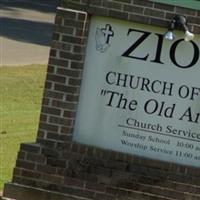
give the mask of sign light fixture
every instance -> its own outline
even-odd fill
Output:
[[[168,30],[165,34],[165,36],[164,34],[165,39],[172,41],[175,37],[174,32],[173,34],[174,29],[179,28],[183,28],[184,32],[185,30],[185,35],[184,40],[186,41],[190,41],[194,39],[194,34],[190,32],[188,27],[187,24],[187,18],[185,16],[181,15],[176,15],[171,21],[169,25]]]

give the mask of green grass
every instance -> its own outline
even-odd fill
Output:
[[[43,92],[44,82],[45,78],[46,66],[42,65],[29,65],[31,66],[15,67],[0,67],[0,190],[2,190],[4,183],[10,181],[12,177],[12,171],[15,164],[16,158],[20,143],[25,142],[34,142],[36,137],[37,130],[41,105],[41,101]]]

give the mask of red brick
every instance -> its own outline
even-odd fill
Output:
[[[55,67],[50,65],[48,65],[47,72],[50,73],[54,73],[55,71]]]
[[[43,122],[47,122],[47,115],[41,114],[40,117],[40,121]]]
[[[55,89],[57,91],[68,93],[72,94],[76,94],[78,90],[77,89],[76,87],[72,86],[68,86],[59,84],[55,84],[54,90]]]
[[[71,126],[72,124],[72,120],[68,119],[65,119],[51,116],[49,118],[49,123],[54,124],[62,125],[67,126]]]
[[[37,138],[45,138],[46,136],[46,135],[45,131],[41,130],[38,130],[37,134]]]
[[[155,25],[165,27],[167,28],[169,23],[167,20],[164,20],[155,18],[151,18],[150,23],[151,25]]]
[[[58,99],[63,99],[64,94],[59,92],[54,91],[50,91],[46,90],[44,94],[44,97],[48,98],[52,98],[55,99],[53,98]],[[48,102],[47,106],[49,104]]]
[[[48,147],[43,147],[41,153],[42,155],[43,153],[45,157],[52,157],[56,158],[59,157],[60,153],[57,151],[58,150],[54,148],[56,147],[52,148]]]
[[[37,171],[39,172],[43,172],[47,174],[56,174],[56,167],[49,166],[40,164],[38,164],[36,168]]]
[[[72,12],[64,10],[58,9],[57,12],[57,16],[59,16],[63,18],[74,19],[76,19],[76,12]]]
[[[102,193],[96,193],[95,196],[95,198],[93,199],[98,200],[116,200],[116,197],[114,193],[114,195]],[[122,196],[120,199],[120,197],[117,199],[121,200],[124,199],[122,200],[126,200],[126,197]]]
[[[45,89],[51,89],[53,85],[53,83],[47,80],[46,79],[45,85]]]
[[[200,25],[200,21],[199,18],[195,17],[189,16],[186,18],[188,19],[188,23],[197,24],[195,25]]]
[[[71,68],[74,69],[83,69],[83,67],[84,63],[82,62],[72,62],[71,64]]]
[[[52,57],[56,57],[58,51],[55,49],[51,49],[50,52],[50,56]]]
[[[53,41],[51,47],[52,48],[59,49],[57,50],[69,51],[69,53],[72,49],[73,45],[71,44],[62,43],[57,41]]]
[[[133,6],[129,5],[125,5],[124,7],[124,11],[127,12],[134,13],[143,14],[144,9],[145,8],[141,7],[134,5]]]
[[[61,59],[54,58],[50,58],[49,60],[49,64],[51,65],[55,65],[59,66],[68,67],[69,61]]]
[[[90,14],[102,16],[108,16],[109,14],[109,9],[107,8],[102,8],[95,6],[90,6],[88,10],[89,15]]]
[[[35,153],[39,153],[41,149],[39,145],[33,144],[29,144],[21,143],[20,148],[22,151]]]
[[[85,13],[78,13],[78,21],[84,21],[84,24],[87,17],[87,14]]]
[[[66,78],[60,75],[60,76],[48,73],[46,79],[47,80],[48,80],[53,82],[64,83],[66,82]]]
[[[146,16],[138,15],[134,14],[130,14],[129,16],[129,20],[135,22],[144,23],[145,24],[149,24],[150,22],[150,18]]]
[[[79,96],[77,95],[72,95],[68,94],[65,99],[66,101],[71,102],[77,103],[79,99]]]
[[[72,142],[58,142],[56,148],[60,151],[64,152],[65,151],[70,151],[72,147]]]
[[[58,34],[62,33],[63,34],[68,35],[72,35],[74,31],[74,28],[72,27],[66,27],[58,25],[54,26],[54,32],[56,32]],[[59,41],[60,36],[57,40],[52,41],[52,42]],[[53,48],[53,45],[52,46]]]
[[[53,175],[49,174],[44,174],[42,178],[42,180],[47,181],[47,182],[56,184],[63,185],[64,181],[64,178],[60,176],[55,175],[51,174]]]
[[[85,187],[90,190],[96,191],[99,192],[105,192],[106,190],[106,186],[103,184],[93,183],[87,182]]]
[[[68,36],[64,35],[62,37],[62,42],[70,43],[75,44],[81,44],[82,42],[82,38],[80,37],[69,36],[67,35]]]
[[[78,2],[77,1],[77,0],[73,1],[70,1],[70,3],[65,3],[65,1],[63,1],[61,2],[61,6],[70,8],[75,10],[86,11],[87,10],[87,6],[86,8],[85,4],[81,4]]]
[[[18,151],[17,159],[19,159],[24,160],[26,155],[26,152],[24,151],[20,151],[19,153]],[[24,150],[25,150],[25,149],[24,148]]]
[[[34,171],[26,170],[22,170],[21,172],[21,176],[29,178],[32,178],[37,179],[41,178],[41,173],[36,172]]]
[[[128,13],[116,11],[114,10],[109,10],[109,16],[112,17],[120,19],[127,20],[128,18]]]
[[[67,177],[65,177],[64,184],[70,186],[83,188],[85,186],[85,182],[81,180],[73,178]]]
[[[80,76],[80,71],[78,70],[69,69],[61,68],[57,68],[56,74],[57,73],[59,75],[64,75],[68,77],[72,77],[76,78]]]
[[[164,13],[165,15],[164,11],[159,11],[154,9],[146,8],[144,12],[144,15],[151,16],[158,18],[164,18]]]
[[[197,34],[200,32],[200,26],[194,26],[193,32]]]
[[[52,140],[56,140],[56,142],[63,141],[68,141],[69,139],[69,135],[61,133],[53,132],[47,132],[47,137],[45,138]]]
[[[78,45],[74,45],[73,50],[74,53],[84,53],[85,51],[85,47]]]
[[[80,37],[81,39],[80,45],[84,45],[86,41],[86,39],[85,39],[88,35],[89,32],[87,28],[87,24],[85,27],[85,29],[76,29],[75,34],[76,37]]]
[[[62,127],[61,129],[61,133],[66,134],[72,134],[73,132],[73,128],[71,127]]]
[[[62,24],[62,18],[58,13],[55,18],[55,24]],[[58,10],[58,12],[59,12],[59,11]]]
[[[21,176],[21,171],[23,171],[19,168],[15,167],[13,171],[13,175],[16,176]]]
[[[64,26],[65,26],[69,27],[67,26],[71,27],[82,28],[84,27],[84,21],[80,21],[68,19],[65,19],[64,22]]]
[[[60,51],[59,54],[60,58],[62,59],[62,58],[76,61],[82,61],[83,57],[83,55],[79,54],[70,53],[65,51]]]
[[[17,183],[28,186],[35,186],[36,182],[34,179],[24,178],[26,177],[13,176],[13,182],[16,183]]]
[[[48,106],[50,101],[50,99],[44,97],[42,100],[42,105]]]
[[[103,2],[102,0],[94,0],[90,2],[90,6],[93,5],[101,7]]]
[[[46,114],[56,115],[60,116],[61,112],[61,110],[56,108],[53,108],[49,106],[43,106],[41,112],[41,113]]]
[[[47,165],[49,165],[54,167],[65,168],[66,168],[67,164],[67,163],[66,159],[62,159],[52,158],[47,158],[47,163],[46,161]]]
[[[95,193],[91,191],[85,189],[74,187],[75,188],[71,187],[65,187],[63,188],[63,192],[64,192],[68,194],[79,196],[84,197],[82,198],[86,198],[93,199],[93,197]]]
[[[31,170],[35,169],[35,163],[31,162],[29,162],[22,160],[17,160],[16,165],[16,167],[26,169],[30,169]]]
[[[58,126],[45,123],[40,122],[39,127],[39,129],[51,131],[58,131],[59,126],[58,128]]]
[[[31,161],[37,163],[43,163],[45,160],[44,156],[40,154],[28,153],[27,152],[26,159],[27,161]]]
[[[74,111],[64,111],[63,117],[68,118],[74,118],[76,114]]]
[[[109,1],[104,1],[103,4],[103,6],[110,9],[121,10],[122,8],[122,4],[117,2]]]
[[[80,86],[81,85],[81,81],[83,80],[79,79],[69,78],[69,80],[68,84],[74,86]]]

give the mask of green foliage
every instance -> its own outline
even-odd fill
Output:
[[[41,104],[46,68],[46,66],[42,65],[30,65],[32,66],[16,67],[1,67],[0,70],[0,136],[0,191],[3,187],[3,184],[11,180],[13,168],[15,166],[15,162],[20,143],[25,142],[34,142],[35,140],[40,112]]]

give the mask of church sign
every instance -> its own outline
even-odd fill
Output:
[[[86,54],[83,78],[79,104],[74,133],[74,141],[103,148],[145,157],[188,165],[196,166],[200,166],[200,100],[199,96],[200,92],[200,78],[199,39],[197,35],[195,40],[190,42],[185,42],[183,38],[183,32],[175,31],[176,39],[173,41],[166,41],[163,37],[164,29],[157,27],[122,21],[109,18],[98,17],[93,16],[91,22]]]

